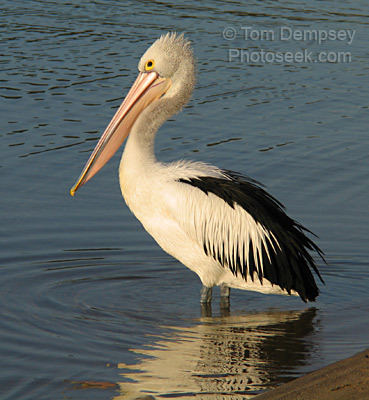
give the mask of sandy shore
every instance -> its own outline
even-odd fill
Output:
[[[292,381],[268,392],[255,397],[255,399],[260,400],[325,400],[329,399],[340,400],[358,399],[363,400],[369,400],[369,348],[364,351],[347,359],[337,362]]]

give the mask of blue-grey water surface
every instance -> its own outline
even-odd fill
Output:
[[[369,221],[369,114],[369,4],[364,1],[253,1],[248,4],[236,1],[145,1],[81,0],[77,1],[7,0],[1,1],[0,152],[0,271],[0,399],[133,399],[146,394],[156,398],[245,399],[320,367],[368,347]],[[160,34],[174,30],[186,33],[193,43],[197,59],[198,81],[193,97],[183,113],[173,118],[162,127],[156,141],[157,157],[165,162],[183,158],[205,161],[246,174],[264,183],[270,192],[287,206],[288,213],[318,235],[317,244],[325,251],[328,266],[317,260],[326,284],[316,303],[304,304],[297,298],[233,291],[230,312],[221,312],[215,295],[212,312],[202,313],[199,304],[200,283],[197,276],[162,251],[131,214],[121,198],[117,170],[121,150],[102,171],[72,198],[68,193],[100,135],[137,75],[137,62],[145,50]],[[281,39],[281,28],[304,32],[308,30],[332,31],[337,37],[320,43],[312,39]],[[234,55],[242,52],[257,55],[312,52],[313,60],[246,60]],[[352,41],[337,36],[339,31],[356,31]],[[315,61],[321,52],[328,54],[331,62]],[[254,37],[245,38],[246,28],[252,28]],[[335,59],[340,52],[351,59]]]

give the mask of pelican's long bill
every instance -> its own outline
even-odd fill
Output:
[[[157,72],[152,71],[150,72],[140,72],[136,80],[121,105],[112,119],[98,142],[75,185],[71,189],[70,193],[73,197],[76,191],[96,174],[110,159],[122,144],[127,137],[135,121],[142,111],[150,104],[162,96],[170,87],[172,82],[170,78],[161,78]]]

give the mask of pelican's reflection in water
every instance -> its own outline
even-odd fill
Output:
[[[303,311],[274,311],[216,318],[203,317],[198,325],[187,328],[169,328],[170,332],[167,336],[157,338],[151,348],[131,351],[144,355],[139,364],[131,366],[119,364],[123,371],[122,376],[133,381],[119,383],[121,394],[115,400],[141,398],[190,398],[199,397],[209,399],[244,399],[251,398],[262,391],[294,377],[296,369],[307,365],[311,353],[316,351],[317,342],[314,330],[316,312],[314,308]]]

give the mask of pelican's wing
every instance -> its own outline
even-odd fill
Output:
[[[222,177],[202,176],[177,179],[176,216],[177,221],[190,237],[202,246],[206,254],[219,262],[223,267],[228,268],[236,275],[241,274],[245,280],[258,278],[261,283],[266,279],[290,293],[292,289],[299,293],[303,300],[314,300],[319,293],[311,271],[312,268],[321,279],[319,272],[313,259],[307,250],[316,250],[321,257],[322,251],[305,235],[306,229],[286,215],[282,205],[262,188],[260,184],[244,176],[228,171],[222,171]]]

